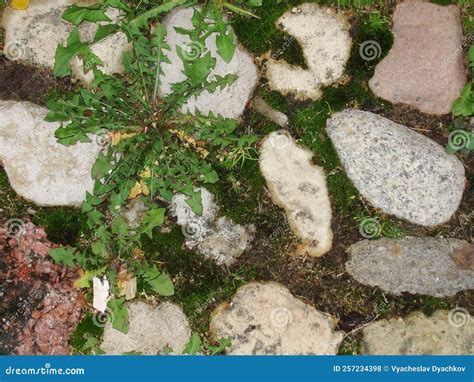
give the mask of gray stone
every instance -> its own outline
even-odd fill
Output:
[[[163,23],[167,30],[167,41],[172,50],[166,54],[171,63],[162,62],[162,67],[165,74],[161,77],[162,83],[160,94],[165,95],[171,93],[171,84],[181,82],[187,78],[183,73],[183,64],[176,51],[176,46],[180,46],[184,51],[188,52],[189,60],[208,49],[216,60],[216,66],[208,79],[214,80],[216,75],[236,74],[238,78],[231,86],[227,86],[222,90],[218,89],[213,93],[205,91],[198,96],[192,96],[184,106],[183,110],[195,113],[196,109],[206,115],[211,111],[228,118],[238,118],[242,114],[251,95],[258,81],[257,69],[250,54],[238,44],[233,59],[227,64],[217,53],[215,33],[206,40],[205,47],[190,44],[189,36],[183,35],[176,32],[175,27],[191,29],[192,25],[191,19],[194,12],[193,8],[177,8],[164,18]]]
[[[362,354],[375,355],[467,355],[474,354],[474,322],[468,312],[462,308],[455,308],[449,312],[441,310],[434,313],[431,317],[427,317],[420,311],[414,312],[405,318],[396,318],[379,320],[369,325],[362,330],[363,336],[361,350]]]
[[[282,285],[271,282],[266,283],[251,283],[241,287],[233,298],[230,304],[224,304],[215,309],[211,317],[210,330],[212,335],[215,339],[224,338],[231,338],[233,344],[226,350],[229,355],[335,355],[343,336],[342,332],[335,332],[334,327],[337,319],[318,311],[313,307],[296,298]]]
[[[348,110],[334,114],[327,122],[327,130],[347,174],[358,190],[373,206],[380,209],[384,212],[423,226],[433,226],[447,222],[458,208],[463,195],[465,179],[463,166],[456,156],[448,155],[443,147],[430,139],[404,126],[372,113],[359,110]]]
[[[188,342],[191,334],[189,323],[181,308],[174,304],[168,302],[164,302],[155,307],[145,302],[138,301],[125,304],[129,313],[129,332],[125,334],[113,328],[111,324],[107,323],[104,329],[103,341],[100,348],[110,355],[118,355],[131,352],[136,352],[146,355],[168,354],[166,349],[172,348],[171,354],[182,354],[185,346]]]
[[[92,190],[93,182],[91,175],[91,169],[100,151],[101,147],[96,143],[81,143],[71,146],[65,146],[58,143],[54,135],[55,130],[59,127],[60,123],[50,123],[43,121],[49,110],[27,102],[7,101],[0,101],[0,157],[12,187],[19,195],[39,205],[50,206],[79,206],[85,197],[87,191]]]
[[[349,247],[350,260],[346,264],[346,270],[359,282],[372,286],[377,286],[393,294],[400,294],[404,292],[429,295],[440,297],[454,295],[460,291],[474,288],[474,271],[470,269],[466,262],[459,261],[460,254],[473,257],[474,245],[462,240],[434,238],[416,238],[394,239],[382,238],[378,240],[364,240]]]
[[[433,114],[445,114],[450,112],[454,101],[458,98],[467,79],[464,63],[463,44],[463,35],[459,8],[455,5],[443,6],[426,2],[406,1],[397,5],[393,17],[393,25],[394,43],[389,53],[376,67],[374,76],[369,82],[369,86],[376,95],[393,103],[401,103],[415,106],[423,112]]]
[[[331,228],[332,211],[327,187],[324,169],[311,163],[313,155],[309,150],[298,145],[286,131],[280,130],[270,134],[263,140],[260,151],[260,169],[265,178],[273,200],[276,204],[285,209],[290,226],[295,234],[301,239],[302,244],[298,250],[301,254],[307,253],[312,256],[321,256],[331,250],[333,234]]]
[[[251,225],[245,227],[235,223],[227,217],[218,217],[219,212],[219,208],[215,202],[212,194],[204,188],[201,188],[201,194],[203,209],[203,214],[200,216],[195,214],[186,202],[188,198],[185,194],[177,194],[173,197],[171,209],[171,214],[177,218],[177,223],[182,227],[182,231],[186,239],[186,246],[197,251],[206,257],[214,260],[220,265],[231,265],[246,249],[253,237],[254,227]]]
[[[321,87],[330,85],[341,79],[346,63],[350,56],[352,42],[349,33],[349,24],[343,15],[329,8],[325,8],[313,3],[306,3],[301,5],[294,11],[288,11],[276,21],[276,26],[295,38],[302,48],[308,69],[306,70],[298,66],[290,65],[285,61],[272,58],[268,61],[266,75],[271,89],[279,91],[283,94],[292,94],[298,99],[318,99],[322,96]]]
[[[6,7],[2,20],[5,31],[5,53],[7,58],[29,63],[35,65],[53,69],[55,60],[55,55],[58,44],[64,45],[74,27],[72,24],[62,19],[62,14],[69,5],[78,1],[66,0],[47,1],[41,0],[31,0],[28,10],[14,10]],[[123,69],[122,62],[122,54],[128,47],[127,37],[120,32],[114,34],[103,40],[92,45],[92,50],[104,63],[98,67],[107,74],[121,73]],[[71,63],[73,75],[87,85],[91,84],[93,77],[92,72],[84,73],[82,59],[76,57]],[[83,22],[79,27],[81,41],[92,41],[97,29],[97,25],[89,22]],[[107,14],[111,20],[118,20],[119,10],[112,8],[108,8]],[[87,5],[91,1],[81,2]]]
[[[256,97],[252,103],[255,110],[265,116],[269,119],[277,124],[282,128],[286,126],[288,122],[288,118],[285,114],[274,109],[266,103],[264,99],[260,97]]]

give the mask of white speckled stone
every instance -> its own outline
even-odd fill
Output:
[[[48,68],[53,70],[56,51],[58,44],[65,45],[68,38],[74,26],[70,23],[62,19],[62,15],[68,6],[75,2],[70,0],[45,1],[41,0],[31,0],[28,10],[14,10],[7,7],[3,15],[2,21],[5,31],[5,50],[7,58],[13,59]],[[123,73],[122,54],[129,46],[125,34],[118,32],[97,43],[92,46],[92,51],[105,63],[98,67],[107,74]],[[87,85],[91,84],[93,77],[92,72],[84,73],[82,59],[76,57],[71,63],[73,75]],[[97,25],[89,22],[83,22],[79,27],[81,41],[92,41],[97,29]],[[106,13],[113,20],[117,20],[120,11],[114,8],[109,8]],[[79,2],[85,5],[92,2]]]
[[[171,354],[182,354],[185,346],[188,342],[191,334],[189,323],[181,307],[168,302],[164,302],[155,307],[145,302],[139,301],[126,304],[129,314],[129,332],[125,334],[113,328],[109,322],[105,327],[102,344],[100,346],[108,355],[118,355],[131,352],[138,352],[144,355],[149,355],[166,354],[165,349],[172,348]]]
[[[230,348],[226,350],[229,355],[335,355],[343,336],[342,332],[333,331],[337,320],[333,317],[325,314],[295,297],[282,285],[271,282],[266,283],[250,283],[240,288],[233,298],[230,304],[224,304],[216,308],[211,317],[210,329],[213,338],[231,338],[232,344]]]
[[[448,221],[458,208],[463,195],[465,179],[463,166],[456,156],[447,154],[444,148],[430,139],[404,126],[372,113],[359,110],[348,109],[333,115],[327,122],[327,132],[338,153],[340,159],[348,176],[361,194],[366,199],[375,207],[387,213],[423,226],[434,226]]]
[[[474,355],[474,320],[464,308],[455,308],[449,312],[441,310],[434,313],[431,317],[426,317],[422,312],[417,311],[404,318],[396,318],[379,320],[362,329],[363,337],[361,345],[362,354],[373,355]]]
[[[346,269],[358,282],[372,286],[377,286],[386,291],[396,295],[406,292],[417,294],[431,295],[436,297],[451,296],[462,290],[474,289],[474,270],[456,263],[456,254],[461,255],[459,260],[464,260],[465,265],[474,259],[474,245],[462,240],[452,239],[431,238],[415,238],[395,239],[382,238],[378,240],[365,240],[352,245],[348,249],[350,258],[346,265]]]
[[[177,224],[182,226],[182,231],[186,238],[186,246],[191,249],[194,249],[206,257],[214,260],[220,265],[231,265],[246,249],[253,237],[254,229],[253,225],[243,226],[235,223],[227,217],[218,217],[219,209],[212,194],[206,188],[201,188],[201,196],[203,208],[203,213],[200,217],[194,213],[191,208],[186,202],[188,198],[185,194],[177,194],[173,197],[171,209],[171,214],[177,218]]]
[[[237,118],[241,116],[252,93],[258,81],[258,74],[257,69],[250,54],[238,44],[233,58],[230,63],[226,63],[217,53],[215,33],[206,40],[206,48],[217,61],[214,69],[209,77],[211,81],[217,75],[235,74],[239,77],[231,86],[227,86],[222,90],[216,90],[213,94],[206,91],[196,97],[192,96],[184,106],[185,110],[194,113],[196,108],[206,115],[211,111],[228,118]],[[176,45],[186,48],[190,40],[188,36],[177,33],[174,28],[178,27],[188,29],[192,28],[191,18],[194,12],[192,8],[177,8],[164,18],[163,23],[167,30],[167,40],[172,50],[166,54],[171,62],[162,64],[165,75],[161,77],[162,83],[160,94],[167,94],[171,93],[171,84],[180,82],[186,79],[183,73],[183,64],[176,52]]]
[[[266,74],[271,89],[279,91],[284,94],[293,94],[298,99],[317,99],[321,97],[321,87],[335,83],[342,77],[346,63],[350,56],[352,42],[348,30],[350,26],[344,17],[329,8],[325,8],[313,3],[307,3],[299,6],[297,12],[288,11],[276,21],[276,26],[296,38],[302,49],[308,68],[307,70],[297,66],[291,65],[284,61],[271,58],[267,63],[267,70]]]
[[[92,190],[93,182],[91,176],[91,169],[101,149],[96,143],[80,143],[70,146],[65,146],[57,142],[54,132],[61,124],[44,122],[44,118],[49,111],[44,108],[27,102],[7,101],[0,101],[0,156],[12,187],[19,195],[39,205],[50,206],[79,206],[85,197],[87,191]]]
[[[260,169],[265,178],[273,200],[276,204],[285,209],[291,229],[303,242],[299,249],[302,254],[307,253],[312,256],[321,256],[331,250],[333,234],[331,228],[332,211],[327,187],[324,169],[311,163],[313,155],[309,150],[298,145],[286,131],[282,130],[269,134],[262,143],[260,151]]]

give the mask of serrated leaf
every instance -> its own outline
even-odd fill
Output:
[[[85,270],[87,271],[80,270],[79,273],[79,278],[75,280],[74,285],[75,287],[80,289],[83,288],[88,288],[91,286],[91,282],[93,278],[101,274],[105,271],[106,267],[95,270]]]
[[[61,44],[58,44],[57,49],[55,55],[55,60],[53,72],[56,77],[64,77],[71,74],[70,67],[70,63],[73,58],[78,54],[80,49],[85,45],[81,43],[79,35],[79,28],[74,28],[70,35],[64,48]]]
[[[111,21],[109,17],[105,13],[100,4],[95,6],[83,7],[73,4],[66,9],[63,14],[63,19],[64,19],[70,22],[74,25],[77,26],[84,21],[94,22],[105,21]]]
[[[186,199],[186,203],[190,206],[193,212],[197,215],[201,216],[203,213],[202,198],[201,191],[196,191],[198,192],[192,192],[192,193],[189,198]]]
[[[141,232],[148,235],[151,240],[153,229],[164,224],[164,218],[165,210],[163,207],[158,209],[154,209],[147,211],[145,216],[142,221],[143,228]]]
[[[76,250],[75,248],[69,247],[58,247],[60,248],[53,249],[48,252],[49,256],[53,258],[56,263],[67,266],[69,267],[74,265],[74,254]]]
[[[112,327],[117,330],[127,335],[129,328],[129,318],[128,311],[124,305],[125,299],[112,298],[108,304],[109,309],[110,307],[111,313]]]

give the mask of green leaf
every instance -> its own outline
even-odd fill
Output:
[[[102,274],[105,270],[106,268],[104,267],[96,270],[89,270],[84,272],[83,275],[78,278],[74,283],[75,287],[80,289],[84,288],[88,288],[91,286],[91,282],[93,278],[97,276]]]
[[[202,201],[201,191],[197,191],[199,192],[192,192],[192,193],[189,198],[186,199],[186,203],[190,206],[192,210],[195,214],[200,216],[203,214],[203,210]]]
[[[151,240],[152,236],[152,232],[154,228],[160,226],[164,223],[164,219],[165,209],[161,208],[158,209],[148,210],[145,216],[142,221],[142,223],[144,226],[142,232],[143,233],[147,234],[150,238]]]
[[[104,3],[105,6],[112,7],[123,10],[123,11],[127,12],[131,11],[131,10],[126,3],[122,0],[105,0]]]
[[[472,92],[472,81],[471,83],[466,84],[459,99],[454,102],[452,111],[454,116],[462,116],[466,117],[470,116],[474,114],[474,96]]]
[[[111,309],[111,313],[112,327],[117,330],[123,333],[127,334],[129,329],[129,324],[128,320],[129,318],[128,311],[125,306],[125,299],[112,298],[108,303],[108,307]]]
[[[95,22],[104,21],[111,21],[102,8],[100,4],[95,6],[87,7],[81,7],[75,4],[73,4],[65,10],[62,18],[70,22],[77,27],[83,21]]]
[[[108,172],[114,168],[114,166],[112,162],[111,164],[111,159],[102,152],[101,152],[97,158],[92,168],[92,176],[96,179],[100,179],[104,177],[110,173]]]
[[[182,5],[188,2],[188,0],[171,0],[146,12],[142,14],[130,21],[129,25],[132,29],[136,31],[138,29],[146,26],[149,19],[151,18],[155,18],[159,15],[168,12],[177,6]]]
[[[183,352],[184,354],[195,355],[201,351],[201,340],[198,334],[196,333],[192,333],[192,334],[189,341],[186,345]]]
[[[107,24],[105,25],[99,25],[93,41],[95,43],[104,39],[112,34],[118,30],[118,25],[116,24]]]
[[[216,38],[217,52],[226,63],[230,63],[234,55],[236,45],[234,41],[234,33],[230,30],[226,29],[225,33],[219,33]]]
[[[155,278],[146,280],[148,284],[149,284],[153,291],[161,295],[162,296],[170,296],[174,295],[174,288],[173,283],[170,277],[163,273],[161,274]]]
[[[73,58],[78,54],[83,45],[80,40],[78,28],[74,28],[69,37],[66,44],[66,48],[58,44],[55,56],[55,60],[53,72],[56,77],[64,77],[70,74],[70,63]]]
[[[74,254],[76,250],[75,248],[69,247],[61,247],[54,249],[50,250],[48,254],[53,258],[56,263],[64,265],[69,267],[74,265]]]
[[[155,265],[151,266],[146,264],[142,270],[141,276],[146,283],[149,284],[153,291],[163,296],[172,296],[174,293],[174,287],[171,278],[166,274],[159,271]]]

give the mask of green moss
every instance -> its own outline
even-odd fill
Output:
[[[449,308],[449,304],[444,300],[440,298],[429,296],[424,296],[420,298],[421,302],[421,309],[427,316],[431,315],[437,310],[443,309],[447,309]]]

